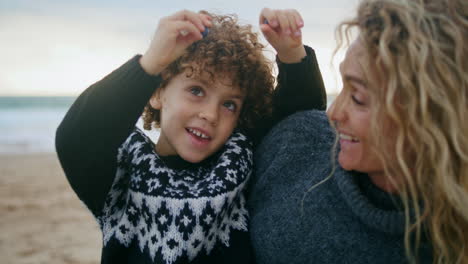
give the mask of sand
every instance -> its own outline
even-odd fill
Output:
[[[99,263],[101,250],[101,234],[95,219],[73,192],[65,177],[55,154],[32,154],[28,155],[0,155],[0,262],[8,264],[40,264],[77,263],[84,264]]]

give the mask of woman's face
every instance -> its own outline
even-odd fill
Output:
[[[344,61],[341,63],[340,68],[343,84],[342,90],[329,109],[327,113],[329,118],[335,123],[337,131],[339,135],[340,150],[338,158],[339,164],[346,170],[353,170],[371,174],[378,174],[383,173],[383,167],[376,154],[373,150],[374,144],[370,136],[370,130],[372,111],[372,103],[369,91],[370,87],[375,88],[375,82],[370,82],[368,77],[370,73],[365,74],[364,70],[373,68],[371,67],[363,67],[367,55],[363,45],[358,39],[352,43],[347,52]]]

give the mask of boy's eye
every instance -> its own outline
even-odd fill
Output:
[[[196,96],[203,96],[204,94],[202,89],[200,88],[202,87],[191,87],[190,89],[190,93]]]
[[[237,110],[237,106],[234,102],[230,101],[228,101],[224,103],[223,106],[227,108],[230,111],[235,112]]]

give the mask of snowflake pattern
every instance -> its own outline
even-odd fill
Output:
[[[205,251],[208,255],[218,242],[229,247],[229,236],[231,230],[247,231],[248,214],[245,205],[245,199],[242,191],[252,171],[252,145],[243,134],[235,132],[207,166],[178,170],[167,167],[154,151],[153,144],[143,132],[137,128],[119,148],[116,178],[109,193],[102,214],[97,218],[103,233],[104,247],[111,238],[115,238],[123,245],[128,247],[133,240],[137,240],[140,250],[149,249],[151,260],[159,259],[168,264],[174,263],[183,256],[192,261],[200,252]]]

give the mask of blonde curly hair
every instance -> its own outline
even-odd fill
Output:
[[[267,59],[263,53],[265,46],[259,42],[258,35],[252,31],[252,25],[239,25],[236,15],[216,15],[201,10],[201,13],[211,16],[213,26],[209,28],[207,36],[191,45],[182,56],[168,66],[162,73],[163,82],[158,89],[163,89],[173,77],[184,72],[188,73],[190,77],[195,78],[207,73],[213,79],[222,76],[230,77],[234,87],[238,87],[246,94],[238,122],[238,128],[245,130],[251,129],[259,120],[271,114],[271,103],[275,80],[272,74],[272,62]],[[150,130],[152,126],[158,127],[160,120],[160,111],[152,108],[148,103],[143,112],[144,129]]]
[[[372,98],[372,110],[371,133],[377,149],[392,149],[378,152],[387,176],[398,175],[404,182],[399,191],[405,206],[406,223],[405,240],[406,253],[410,262],[418,262],[418,249],[422,237],[427,237],[431,241],[434,257],[434,263],[468,263],[468,124],[465,115],[468,110],[468,2],[464,0],[365,0],[360,3],[356,17],[340,24],[337,29],[339,36],[339,48],[349,41],[353,28],[357,28],[368,55],[368,65],[375,65],[374,69],[368,71],[378,75],[370,77],[379,79],[382,86],[369,88]],[[388,127],[381,125],[381,120],[389,120],[397,141],[390,143],[384,135]]]

